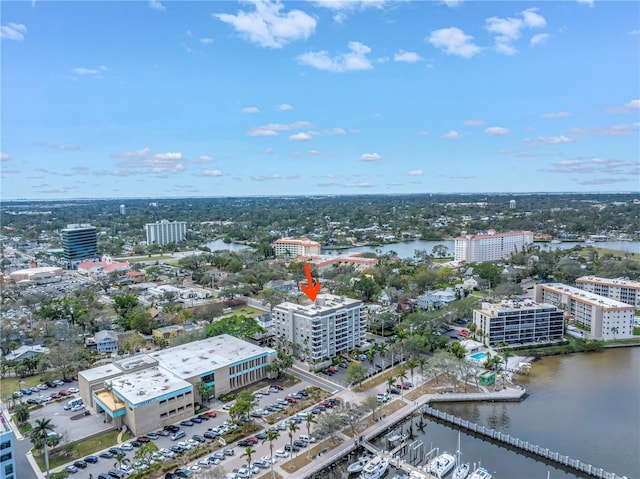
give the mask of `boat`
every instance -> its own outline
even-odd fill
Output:
[[[555,239],[551,241],[551,244],[559,244],[562,242],[559,240]]]
[[[389,463],[387,459],[380,455],[378,455],[373,458],[364,466],[361,474],[359,479],[380,479],[387,471],[389,467]]]
[[[446,476],[455,466],[456,460],[454,456],[448,453],[444,453],[439,455],[435,458],[429,463],[429,472],[438,478],[442,478]]]
[[[470,465],[467,463],[461,463],[461,450],[460,443],[461,435],[459,430],[458,432],[458,441],[456,455],[456,467],[453,474],[453,479],[466,479],[469,474],[470,470]]]
[[[361,472],[366,464],[370,462],[371,458],[366,456],[363,456],[356,461],[348,466],[347,470],[349,474],[352,474]]]
[[[469,479],[491,479],[492,475],[489,470],[483,467],[478,467],[472,474]]]

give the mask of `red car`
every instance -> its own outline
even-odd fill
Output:
[[[216,412],[212,411],[208,411],[204,413],[207,416],[211,418],[215,418],[217,416]]]
[[[295,398],[289,397],[285,397],[284,400],[290,403],[296,403],[298,402]]]
[[[410,387],[403,384],[396,384],[396,386],[395,387],[399,389],[408,390],[410,389]]]
[[[57,393],[61,396],[67,396],[71,394],[67,391],[65,390],[61,390]]]
[[[335,373],[337,372],[336,368],[332,367],[329,367],[327,368],[330,372]]]
[[[143,443],[147,443],[150,442],[150,438],[146,436],[141,436],[136,438],[136,441]]]
[[[260,441],[255,437],[248,437],[250,438],[246,438],[246,440],[252,442],[254,444],[256,444]]]
[[[50,394],[50,397],[54,399],[59,399],[57,398],[63,397],[57,392],[55,392]]]

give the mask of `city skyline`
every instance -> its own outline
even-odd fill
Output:
[[[40,199],[437,193],[611,192],[640,190],[640,5],[636,2],[479,2],[451,0],[440,2],[334,1],[298,2],[2,2],[2,143],[0,159],[3,199]]]

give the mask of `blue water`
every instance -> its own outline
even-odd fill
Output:
[[[479,352],[469,356],[473,359],[478,360],[484,360],[487,356],[488,355],[484,352]]]

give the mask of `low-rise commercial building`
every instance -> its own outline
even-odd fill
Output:
[[[200,381],[213,387],[216,397],[267,377],[267,367],[278,354],[275,350],[250,343],[229,335],[220,335],[214,337],[128,358],[78,373],[80,393],[87,408],[105,415],[105,420],[119,426],[126,424],[133,433],[138,435],[190,417],[194,414],[195,403],[208,399],[199,397],[197,385]]]
[[[640,282],[630,280],[623,278],[614,279],[592,276],[584,276],[576,279],[576,287],[580,289],[634,306],[636,310],[640,310]]]
[[[9,274],[10,280],[18,283],[22,281],[28,281],[34,284],[45,284],[53,282],[57,282],[62,279],[63,271],[61,267],[36,267],[32,268],[17,270]]]
[[[609,340],[631,338],[633,333],[634,306],[577,288],[558,283],[536,284],[535,291],[536,300],[560,306],[565,309],[570,319],[577,326],[587,332],[588,339]]]
[[[564,314],[562,310],[551,304],[537,303],[530,300],[511,300],[498,303],[483,302],[481,309],[474,310],[473,319],[476,329],[476,334],[485,345],[494,346],[535,343],[547,343],[562,340],[564,332]]]
[[[272,315],[275,327],[276,338],[280,337],[294,344],[298,354],[310,359],[314,363],[335,357],[340,354],[349,352],[360,346],[365,329],[365,318],[362,301],[328,294],[318,294],[315,303],[305,306],[288,302],[282,303],[273,308]]]

